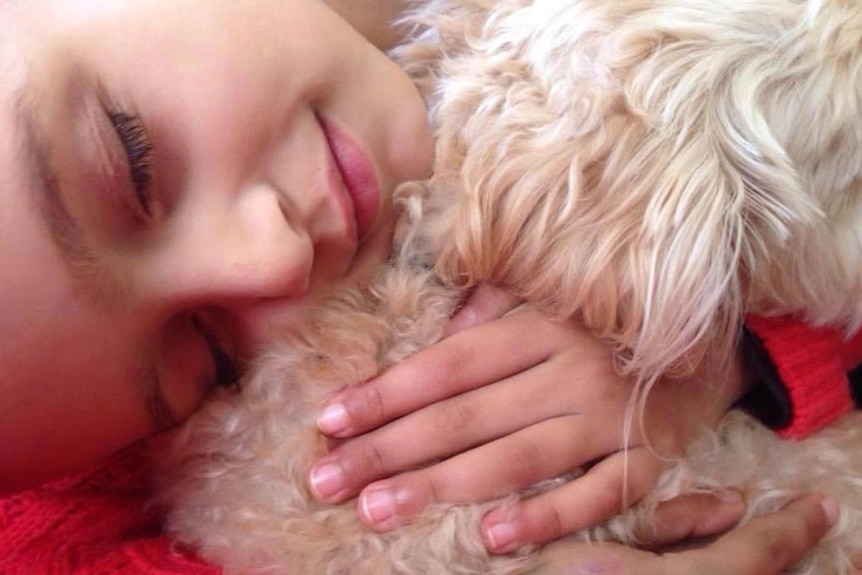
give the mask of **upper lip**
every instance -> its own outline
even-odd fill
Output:
[[[344,131],[334,123],[318,114],[318,120],[321,126],[336,171],[340,179],[341,189],[347,194],[337,194],[339,206],[348,222],[351,233],[357,242],[362,242],[365,238],[376,220],[380,209],[379,190],[372,164],[364,150]]]

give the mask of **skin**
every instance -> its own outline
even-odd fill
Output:
[[[834,503],[818,496],[809,496],[792,503],[779,512],[753,520],[744,526],[732,531],[705,547],[659,554],[605,543],[572,545],[561,542],[547,547],[543,553],[545,565],[538,575],[685,575],[700,573],[713,575],[748,574],[777,575],[801,559],[814,543],[822,537],[836,518]],[[668,517],[689,517],[700,514],[715,506],[715,501],[691,498],[670,503],[671,507],[658,512],[669,512]],[[671,541],[660,537],[653,540],[655,544],[661,545]]]
[[[422,104],[408,80],[379,50],[398,38],[388,22],[403,6],[394,0],[332,0],[330,7],[315,0],[186,0],[179,11],[175,0],[30,0],[0,6],[0,126],[0,302],[0,367],[4,400],[0,407],[0,492],[15,490],[80,468],[187,417],[216,384],[230,384],[271,328],[299,321],[323,287],[360,276],[386,255],[392,218],[387,206],[396,183],[428,174],[432,146]],[[483,498],[559,472],[548,467],[529,475],[530,445],[557,451],[546,407],[560,401],[566,411],[557,418],[576,432],[599,424],[603,432],[589,447],[560,455],[563,466],[576,466],[588,452],[609,462],[608,478],[619,474],[620,423],[627,395],[601,391],[619,386],[605,349],[576,326],[558,323],[528,311],[504,316],[514,302],[490,288],[482,288],[453,321],[448,339],[366,386],[333,399],[349,417],[337,430],[322,416],[321,426],[339,437],[353,437],[331,456],[369,462],[368,452],[380,454],[382,465],[356,466],[337,498],[391,475],[417,497],[396,515],[405,518],[437,497],[464,501]],[[545,401],[528,406],[517,425],[477,434],[472,417],[460,420],[470,444],[449,431],[421,446],[409,461],[392,436],[438,430],[457,413],[476,413],[492,389],[503,420],[512,414],[518,379],[525,389],[547,391]],[[558,490],[522,509],[517,541],[548,540],[615,509],[613,496],[580,518],[559,514],[562,507],[587,498],[589,483],[572,492]],[[325,126],[333,126],[368,160],[375,197],[372,217],[343,216],[339,172]],[[668,506],[664,516],[689,518],[657,524],[657,541],[713,533],[729,528],[742,512],[737,500],[687,500]],[[828,524],[828,508],[818,499],[753,527],[768,535],[792,523],[806,527],[797,548],[811,546]],[[549,563],[569,573],[593,552],[561,542]],[[722,563],[709,546],[702,554],[717,573],[772,573],[774,565]],[[656,555],[619,548],[604,549],[627,567],[656,566]],[[649,437],[670,450],[689,426],[682,420]],[[641,487],[659,471],[654,461],[633,458]],[[397,474],[407,466],[437,456],[445,461],[415,474]],[[717,417],[715,389],[692,400]],[[589,393],[572,397],[568,381],[577,370]],[[525,347],[519,334],[546,331],[539,346]],[[135,155],[151,145],[145,179]],[[487,369],[487,358],[512,357],[501,369]],[[395,389],[395,380],[422,373],[413,385]],[[523,473],[515,476],[496,473],[515,462]],[[735,397],[739,387],[729,386],[720,397]],[[755,556],[762,551],[756,540],[747,549]],[[548,531],[547,512],[559,519]],[[450,399],[467,397],[453,409]]]
[[[293,323],[320,288],[364,268],[362,262],[384,258],[392,216],[388,204],[395,184],[427,175],[432,155],[422,100],[401,71],[334,12],[315,0],[209,2],[189,0],[180,11],[172,0],[134,0],[123,2],[37,0],[5,10],[3,28],[19,32],[5,40],[4,63],[9,73],[0,90],[0,141],[0,172],[4,175],[0,200],[0,301],[0,360],[4,401],[0,406],[0,491],[14,489],[73,470],[186,417],[214,385],[216,367],[209,336],[239,368],[273,323]],[[336,125],[366,158],[372,170],[376,216],[359,238],[353,216],[342,217],[336,196],[343,193],[322,123]],[[108,113],[137,114],[152,147],[149,214],[132,183],[126,152]],[[33,171],[54,171],[58,188],[50,193]],[[35,146],[45,166],[28,166],[27,153]],[[70,221],[50,223],[61,202]],[[166,405],[151,409],[157,395]]]
[[[312,469],[309,480],[314,493],[323,501],[341,502],[358,495],[357,510],[365,524],[385,532],[405,523],[426,506],[437,501],[473,502],[499,497],[588,464],[591,469],[582,477],[519,503],[514,512],[489,512],[481,525],[488,550],[504,554],[528,543],[544,543],[607,519],[638,500],[654,486],[667,462],[682,454],[688,441],[707,426],[715,426],[744,390],[744,378],[738,369],[717,386],[698,376],[657,382],[644,407],[642,425],[634,424],[628,437],[624,432],[631,417],[629,399],[634,383],[616,372],[609,349],[577,325],[552,321],[529,308],[508,313],[515,303],[501,291],[485,286],[450,324],[449,337],[361,387],[346,390],[332,398],[320,414],[319,428],[338,438],[354,438],[336,447]],[[523,338],[524,333],[542,333],[542,338]]]

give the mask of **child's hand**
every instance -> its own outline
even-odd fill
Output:
[[[807,496],[770,515],[758,518],[702,547],[682,551],[659,554],[608,543],[584,544],[565,540],[555,543],[542,551],[543,567],[538,570],[539,575],[587,574],[596,575],[687,575],[697,573],[707,573],[715,575],[775,575],[783,572],[802,558],[826,533],[838,516],[832,501],[818,496]],[[707,518],[715,514],[726,515],[729,510],[722,502],[686,497],[664,504],[657,509],[657,516],[669,524],[673,517]],[[656,543],[676,542],[675,533],[660,533]],[[667,517],[663,517],[668,510],[667,506],[675,507]],[[741,503],[737,511],[742,512]]]
[[[490,512],[483,522],[483,535],[490,550],[500,553],[530,542],[546,542],[601,521],[619,512],[625,503],[633,504],[654,485],[663,467],[662,457],[679,455],[690,437],[705,424],[713,427],[741,392],[737,380],[715,388],[693,381],[659,382],[651,393],[644,416],[644,429],[656,453],[647,448],[640,426],[634,424],[627,444],[624,435],[632,384],[613,370],[610,350],[584,330],[572,324],[555,322],[528,307],[498,318],[514,303],[491,288],[480,290],[464,312],[453,320],[453,334],[366,384],[337,394],[321,412],[320,429],[337,438],[350,438],[317,463],[310,474],[312,490],[321,501],[341,502],[362,492],[357,503],[362,520],[376,530],[391,530],[433,502],[474,502],[505,495],[588,464],[592,466],[582,477],[519,503],[513,516]]]

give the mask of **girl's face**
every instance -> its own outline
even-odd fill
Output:
[[[214,386],[230,384],[270,325],[296,322],[317,288],[356,274],[386,253],[391,195],[395,184],[427,175],[432,148],[421,99],[402,72],[319,0],[23,0],[4,8],[0,21],[0,175],[0,492],[69,471],[188,416]]]

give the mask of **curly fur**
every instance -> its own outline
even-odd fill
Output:
[[[842,323],[854,329],[862,319],[862,190],[859,179],[862,162],[862,57],[862,6],[852,1],[756,0],[517,1],[436,3],[424,13],[428,27],[408,48],[408,69],[436,95],[438,154],[435,180],[462,191],[448,232],[456,239],[441,247],[440,271],[469,282],[493,281],[562,316],[580,315],[589,326],[615,343],[628,370],[647,379],[695,364],[705,349],[733,347],[741,311],[769,314],[801,313],[814,322]]]
[[[527,573],[541,558],[532,548],[504,558],[487,556],[479,538],[478,520],[490,505],[436,506],[408,526],[389,534],[376,534],[360,525],[352,503],[331,507],[316,503],[304,486],[310,462],[327,447],[316,431],[315,416],[321,401],[334,390],[361,382],[437,339],[465,287],[491,281],[560,317],[577,317],[615,347],[620,368],[646,385],[663,375],[684,374],[705,361],[718,371],[730,360],[743,313],[799,314],[813,322],[858,327],[862,321],[862,113],[862,4],[849,0],[430,0],[418,2],[409,19],[415,34],[395,55],[425,93],[438,142],[434,177],[398,193],[405,207],[398,254],[370,285],[336,290],[304,328],[277,341],[236,393],[217,396],[180,431],[165,459],[160,500],[171,507],[170,527],[175,536],[230,572],[328,574]],[[782,443],[752,422],[733,414],[717,434],[692,448],[639,507],[580,537],[636,542],[632,534],[658,501],[682,493],[736,486],[745,492],[751,515],[762,514],[807,491],[830,493],[842,506],[840,523],[796,573],[843,573],[860,554],[862,446],[858,415],[804,442]]]

